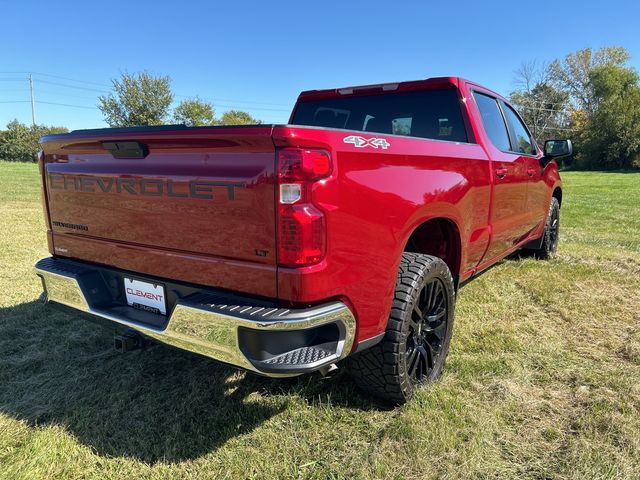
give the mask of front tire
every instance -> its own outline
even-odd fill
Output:
[[[455,300],[454,282],[446,263],[438,257],[405,252],[401,260],[391,312],[384,338],[379,344],[353,356],[351,363],[351,371],[358,386],[367,392],[385,401],[395,404],[405,404],[415,393],[416,389],[437,379],[441,374],[449,348],[453,327]]]
[[[550,203],[548,215],[543,234],[539,248],[531,249],[531,251],[536,258],[545,260],[554,257],[557,251],[559,239],[560,217],[560,207],[558,199],[552,196]]]

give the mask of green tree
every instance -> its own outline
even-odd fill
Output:
[[[166,121],[173,98],[171,91],[171,79],[167,76],[155,77],[144,71],[136,74],[123,73],[119,80],[114,78],[112,82],[114,93],[99,97],[99,107],[103,114],[106,123],[112,127],[124,127],[162,124]]]
[[[38,142],[40,137],[51,134],[68,132],[67,128],[41,125],[29,126],[14,120],[7,124],[6,130],[0,133],[0,159],[4,160],[24,162],[35,162],[37,153],[41,149]]]
[[[634,69],[617,65],[606,65],[593,69],[589,74],[589,82],[593,91],[593,104],[594,112],[589,118],[579,138],[580,153],[578,159],[581,163],[592,168],[616,169],[636,167],[640,167],[640,77]]]
[[[213,105],[196,98],[183,100],[175,109],[173,113],[173,119],[175,123],[182,123],[188,126],[208,126],[217,124],[214,114]]]
[[[7,123],[6,130],[0,135],[0,159],[12,161],[34,161],[35,157],[30,155],[31,132],[29,127],[15,120]]]
[[[577,110],[583,110],[587,116],[592,115],[596,110],[595,95],[591,72],[596,68],[609,65],[616,66],[623,66],[630,57],[629,52],[623,47],[614,46],[601,48],[594,52],[589,47],[568,55],[562,60],[555,60],[549,67],[549,76],[555,87],[567,93]]]
[[[636,72],[625,65],[631,56],[624,47],[606,47],[593,51],[589,48],[580,50],[568,55],[563,59],[552,62],[549,67],[549,78],[551,86],[567,95],[569,100],[568,121],[575,144],[576,166],[591,168],[627,168],[638,161],[638,150],[636,145],[637,131],[636,127],[639,109],[637,98],[638,76]]]
[[[218,124],[225,125],[238,125],[261,124],[262,122],[254,118],[248,113],[243,111],[233,110],[229,110],[223,114]]]

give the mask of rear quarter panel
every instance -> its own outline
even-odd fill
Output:
[[[323,210],[327,219],[327,256],[320,264],[301,269],[278,268],[278,289],[280,298],[293,304],[311,303],[328,298],[339,298],[352,306],[358,318],[357,341],[373,337],[384,330],[390,310],[400,258],[411,234],[420,224],[432,218],[443,217],[454,222],[461,236],[461,274],[471,271],[484,255],[489,239],[488,221],[491,189],[488,158],[478,144],[464,144],[398,136],[302,127],[281,127],[274,130],[275,147],[296,146],[329,149],[335,162],[331,178],[316,184],[313,192],[314,200]],[[359,148],[343,140],[350,135],[385,138],[390,145],[387,149]]]

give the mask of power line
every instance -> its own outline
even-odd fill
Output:
[[[280,109],[275,109],[259,107],[249,107],[253,110],[269,111],[274,112],[290,112],[290,110]],[[242,107],[230,105],[220,104],[214,104],[214,107],[219,107],[233,109],[237,109],[246,108],[248,107]]]
[[[22,82],[26,80],[30,83],[28,87],[31,100],[12,100],[0,101],[3,104],[32,103],[32,121],[35,125],[36,119],[35,109],[38,104],[93,110],[99,110],[98,106],[91,106],[69,103],[35,100],[35,91],[34,84],[37,83],[70,89],[107,94],[112,94],[111,86],[102,83],[38,72],[0,72],[0,75],[17,75],[24,74],[24,77],[8,76],[4,78],[0,77],[0,81],[15,82]],[[216,99],[191,95],[173,94],[174,98],[195,98],[211,102],[217,108],[235,110],[247,110],[266,112],[277,112],[271,115],[267,114],[267,118],[281,120],[290,113],[290,105],[279,103],[231,99]],[[93,97],[77,95],[62,91],[38,90],[39,93],[89,100],[95,99]],[[110,88],[106,90],[76,84],[78,84],[91,85]],[[25,89],[5,89],[1,91],[17,91],[27,93]],[[45,77],[64,81],[54,81],[38,77]],[[287,109],[273,108],[278,106],[287,107]],[[218,100],[229,103],[217,103]],[[77,83],[72,84],[67,82]]]
[[[547,105],[565,105],[569,102],[549,102],[536,100],[528,99],[523,100],[528,103],[533,103]],[[514,103],[518,103],[516,102],[511,102]]]
[[[234,109],[238,109],[249,108],[255,110],[282,112],[289,112],[289,109],[279,109],[260,107],[224,104],[217,103],[211,99],[207,99],[214,104],[214,107],[218,107]],[[85,91],[95,91],[95,92],[108,94],[111,92],[92,88],[66,84],[58,82],[53,82],[46,80],[38,79],[37,82],[68,88],[84,90]],[[240,103],[253,103],[257,105],[285,105],[283,104],[273,104],[262,102],[238,101]],[[173,96],[188,98],[195,98],[182,95],[175,95]],[[205,97],[203,100],[207,100]],[[233,101],[229,99],[228,101]]]
[[[63,103],[53,102],[39,100],[34,102],[34,106],[36,104],[43,104],[68,107],[88,109],[93,109],[97,110],[97,107],[93,107],[81,105],[76,105]],[[31,100],[11,100],[9,101],[0,101],[0,103],[4,104],[23,103],[31,103]]]
[[[46,94],[59,96],[63,96],[73,98],[96,101],[96,97],[92,97],[79,95],[76,95],[64,92],[57,92],[49,90],[38,89],[38,93],[41,94]],[[25,90],[21,90],[19,91],[23,91]]]
[[[567,105],[568,102],[549,102],[533,100],[527,100],[527,102],[529,102],[542,105]]]
[[[34,75],[43,76],[64,80],[91,85],[101,86],[109,88],[112,88],[112,85],[109,85],[101,83],[83,80],[80,80],[62,76],[34,72]]]
[[[245,100],[222,98],[215,100],[211,98],[201,97],[194,95],[174,94],[175,97],[184,98],[200,98],[214,102],[218,101],[229,102],[233,102],[245,104],[263,105],[270,106],[282,106],[289,107],[289,104],[256,101],[250,100]],[[74,82],[100,86],[111,88],[113,87],[111,85],[95,82],[73,79],[68,77],[34,72],[34,75],[46,76],[48,77],[66,80]],[[70,88],[74,88],[87,89],[91,91],[96,91],[106,93],[111,93],[106,91],[95,89],[89,89],[86,87],[82,87],[74,85],[62,84],[45,80],[37,80],[43,83],[47,83],[51,84],[64,86]]]
[[[546,127],[541,127],[541,129],[554,130],[559,130],[574,131],[579,129],[575,127],[560,127],[548,126],[544,126]]]
[[[110,93],[109,91],[96,89],[92,88],[66,84],[57,82],[53,82],[46,80],[38,79],[37,82],[42,83],[70,88],[78,89],[88,91],[92,91],[100,93]]]
[[[0,72],[0,74],[31,74],[37,76],[43,76],[65,80],[72,81],[72,82],[81,83],[106,87],[111,88],[111,85],[108,85],[101,83],[77,79],[73,78],[50,74],[37,72]]]
[[[232,99],[219,98],[215,100],[211,98],[204,97],[200,97],[196,95],[190,95],[174,94],[175,97],[184,98],[195,98],[203,100],[207,100],[213,102],[215,105],[216,101],[231,102],[260,105],[275,106],[284,106],[288,107],[291,105],[278,103],[261,102]]]
[[[281,103],[255,101],[224,98],[220,98],[216,99],[208,97],[200,97],[196,95],[173,94],[176,98],[199,98],[213,103],[215,107],[244,110],[245,109],[265,111],[283,112],[290,113],[290,105]],[[68,82],[81,83],[87,85],[93,85],[105,87],[110,89],[111,85],[96,82],[39,72],[0,72],[0,74],[24,74],[36,76],[41,76],[63,80]],[[40,78],[33,78],[33,81],[66,88],[107,94],[111,94],[111,90],[106,90],[60,82],[53,81]],[[0,78],[0,80],[13,81],[23,81],[25,78],[17,77],[11,77],[9,78]],[[286,109],[258,107],[259,104],[268,107],[289,107]],[[61,92],[60,93],[48,91],[46,93],[62,95],[67,95]],[[217,103],[218,101],[227,102],[229,103]],[[77,95],[76,98],[81,98]]]
[[[98,107],[92,107],[80,105],[67,104],[63,103],[62,103],[43,101],[39,100],[38,103],[43,104],[61,106],[78,108],[89,109],[98,110]]]
[[[565,113],[570,113],[570,111],[565,109],[563,110],[548,109],[544,108],[536,107],[530,107],[519,105],[521,106],[517,106],[518,109],[522,109],[538,111],[546,111],[558,113],[562,113],[567,114]]]
[[[228,102],[233,102],[249,104],[264,105],[276,106],[280,106],[291,107],[291,104],[271,103],[262,102],[248,101],[237,100],[231,99],[226,99],[220,98],[217,100]]]
[[[108,94],[112,92],[103,90],[80,86],[57,82],[53,82],[48,80],[36,79],[38,82],[68,88],[79,89],[87,91],[93,91]],[[224,102],[236,102],[241,104],[254,105],[279,106],[289,106],[289,105],[277,103],[261,102],[245,100],[223,99],[219,99]],[[185,98],[200,98],[204,100],[210,101],[217,105],[227,108],[248,108],[237,105],[230,105],[216,104],[217,101],[211,98],[185,95],[179,94],[174,94],[174,97]],[[270,109],[275,111],[286,111],[281,109]],[[55,77],[58,78],[67,78],[65,77]],[[258,109],[257,107],[253,107],[254,109]],[[270,110],[268,109],[262,109],[265,110]]]

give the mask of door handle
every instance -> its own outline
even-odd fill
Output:
[[[534,175],[536,171],[536,170],[532,168],[528,168],[530,169],[527,169],[527,173],[529,177],[534,176]]]
[[[508,169],[504,167],[498,167],[500,168],[496,168],[495,172],[496,174],[499,178],[503,178],[507,175],[508,171]]]

